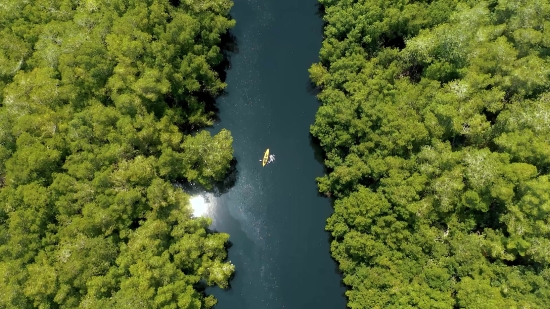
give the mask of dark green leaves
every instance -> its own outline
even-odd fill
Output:
[[[213,123],[205,106],[204,93],[215,97],[225,86],[212,67],[221,62],[220,38],[235,22],[227,17],[233,2],[222,0],[209,3],[183,1],[179,7],[173,7],[167,0],[143,1],[15,1],[1,5],[0,60],[0,260],[0,308],[211,308],[217,301],[211,296],[207,297],[193,287],[199,282],[226,287],[235,267],[226,260],[226,234],[207,232],[209,219],[192,218],[187,195],[171,183],[178,181],[195,181],[207,187],[225,176],[233,156],[231,133],[225,130],[214,136],[204,131],[191,137],[177,127],[199,127]]]
[[[548,207],[549,203],[550,142],[548,42],[544,28],[550,13],[550,7],[538,1],[481,1],[435,1],[321,1],[325,6],[325,38],[320,53],[321,62],[311,67],[311,80],[322,89],[319,98],[322,104],[310,129],[326,152],[327,175],[318,179],[320,192],[336,197],[335,212],[327,221],[327,228],[335,238],[331,248],[349,287],[349,308],[543,308],[550,301],[548,281],[549,261]]]

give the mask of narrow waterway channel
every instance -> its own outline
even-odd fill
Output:
[[[336,265],[330,256],[328,234],[324,231],[325,221],[332,211],[329,200],[318,196],[314,178],[323,174],[323,168],[316,158],[308,133],[319,104],[308,85],[308,67],[317,60],[322,38],[322,21],[317,12],[317,0],[235,0],[232,15],[238,25],[232,30],[238,49],[231,57],[231,67],[227,72],[228,93],[217,100],[220,121],[210,130],[215,133],[223,127],[231,131],[234,139],[235,156],[238,161],[236,180],[233,186],[220,195],[205,194],[206,203],[202,213],[213,218],[212,229],[229,233],[232,246],[229,250],[229,258],[237,269],[230,290],[208,289],[219,301],[215,309],[269,309],[273,308],[308,309],[345,309],[344,290]],[[267,147],[276,157],[276,161],[263,168],[260,161]]]

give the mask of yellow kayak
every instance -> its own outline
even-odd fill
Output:
[[[265,166],[267,163],[269,156],[269,149],[267,149],[264,154],[264,156],[262,162],[262,166]]]

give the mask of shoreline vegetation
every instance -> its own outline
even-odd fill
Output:
[[[230,0],[187,0],[33,1],[13,0],[0,4],[0,274],[0,308],[210,308],[216,304],[216,298],[204,295],[204,287],[210,285],[226,288],[235,267],[226,260],[229,234],[209,232],[210,218],[193,218],[188,195],[172,184],[179,182],[192,182],[210,188],[222,181],[231,169],[233,154],[231,133],[225,129],[215,135],[195,129],[211,125],[215,115],[205,101],[220,94],[226,86],[216,69],[224,65],[224,51],[220,49],[221,39],[235,23],[228,14],[233,4]]]
[[[449,0],[419,1],[354,1],[320,0],[324,13],[325,29],[319,62],[310,67],[310,79],[322,90],[318,96],[321,104],[311,131],[325,152],[326,175],[317,179],[320,193],[333,196],[335,212],[327,221],[326,229],[333,235],[331,251],[343,275],[349,308],[547,308],[550,301],[550,87],[550,4],[535,0],[517,1],[503,0],[481,1]]]

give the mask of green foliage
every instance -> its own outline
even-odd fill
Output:
[[[130,1],[14,0],[0,6],[0,149],[0,308],[211,308],[217,301],[194,288],[200,282],[225,288],[235,267],[226,260],[227,234],[208,232],[210,220],[192,217],[187,195],[172,185],[173,181],[196,181],[207,187],[225,176],[233,155],[231,134],[225,130],[214,136],[204,131],[192,136],[177,127],[202,126],[212,123],[201,97],[218,94],[225,86],[213,69],[221,61],[220,38],[234,23],[228,15],[233,2],[226,0],[213,1],[208,5],[185,0],[176,8],[168,0]]]
[[[335,213],[328,219],[326,228],[334,237],[331,250],[343,273],[350,308],[546,308],[550,302],[550,232],[548,228],[550,215],[550,72],[547,21],[550,16],[550,4],[538,1],[477,1],[461,0],[411,1],[344,1],[320,0],[325,9],[325,38],[320,53],[320,62],[310,68],[311,80],[322,89],[319,98],[322,104],[310,129],[326,152],[327,175],[318,179],[320,192],[335,197]]]

